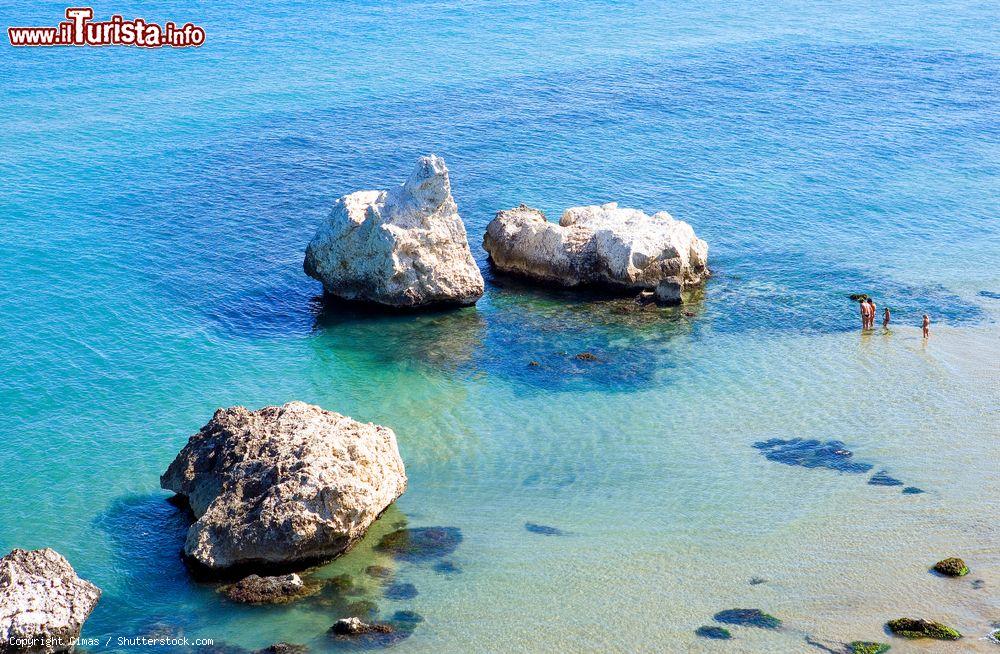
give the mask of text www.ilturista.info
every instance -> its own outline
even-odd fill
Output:
[[[113,15],[108,21],[92,22],[94,13],[91,7],[70,7],[65,10],[66,21],[61,22],[55,27],[7,27],[8,35],[11,45],[20,47],[69,46],[101,46],[116,45],[152,48],[165,47],[195,47],[203,44],[206,36],[204,29],[189,22],[180,27],[175,22],[166,22],[163,26],[137,18],[126,20],[121,15]]]

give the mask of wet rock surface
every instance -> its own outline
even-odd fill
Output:
[[[244,578],[235,583],[223,586],[218,590],[232,601],[251,604],[284,604],[318,592],[320,584],[304,582],[296,573],[279,576],[263,577],[255,574]]]
[[[883,654],[890,650],[890,645],[883,643],[868,641],[853,641],[847,645],[849,654]]]

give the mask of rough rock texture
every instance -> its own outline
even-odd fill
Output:
[[[47,548],[31,551],[16,548],[0,560],[0,651],[56,652],[70,649],[79,635],[83,624],[98,602],[102,592],[96,586],[78,577],[66,559],[52,549]]]
[[[937,572],[943,575],[957,577],[969,574],[969,569],[965,563],[961,558],[951,557],[937,562],[932,568]]]
[[[619,287],[624,290],[653,290],[662,280],[669,279],[680,285],[698,283],[708,276],[707,261],[708,245],[696,237],[691,226],[662,211],[650,216],[638,210],[618,207],[615,202],[603,205],[568,208],[563,214],[558,224],[548,222],[541,211],[525,206],[498,212],[487,228],[483,244],[495,266],[502,271],[523,275],[543,282],[572,287],[580,285]]]
[[[378,425],[360,423],[348,417],[300,402],[291,402],[279,407],[269,406],[254,412],[240,406],[219,410],[201,430],[191,438],[161,477],[161,486],[185,497],[197,519],[189,529],[184,549],[188,559],[207,571],[291,568],[338,556],[365,533],[370,524],[405,490],[407,480],[393,430]]]
[[[928,638],[943,640],[957,640],[963,637],[957,630],[940,623],[921,619],[899,618],[887,622],[888,629],[895,635],[911,639]]]
[[[443,159],[433,155],[420,158],[408,182],[390,191],[359,191],[338,199],[328,217],[320,226],[306,249],[304,272],[322,282],[326,293],[343,299],[368,301],[393,307],[407,308],[434,305],[473,305],[484,292],[484,281],[470,251],[465,228],[451,194],[449,175]]]
[[[282,604],[318,592],[319,584],[307,584],[296,574],[290,574],[279,576],[268,576],[264,577],[254,574],[246,577],[235,583],[219,588],[230,599],[237,602],[255,604]]]
[[[356,617],[351,617],[338,620],[330,629],[333,634],[343,636],[354,636],[372,633],[390,633],[394,630],[390,625],[379,623],[366,623]]]

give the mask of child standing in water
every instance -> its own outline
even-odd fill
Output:
[[[922,328],[923,334],[923,338],[929,338],[929,331],[930,319],[928,315],[924,313],[923,318]]]
[[[883,328],[887,331],[890,321],[890,310],[887,305],[884,309],[883,322]]]

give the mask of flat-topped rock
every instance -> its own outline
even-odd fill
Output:
[[[369,526],[406,488],[407,479],[393,430],[357,420],[298,401],[253,411],[240,406],[222,409],[189,441],[161,477],[161,486],[186,498],[195,517],[184,544],[185,555],[198,571],[231,573],[291,569],[336,557],[362,537]]]
[[[470,251],[465,228],[452,195],[447,167],[443,159],[431,155],[420,158],[413,173],[403,185],[388,191],[359,191],[339,198],[326,220],[321,224],[307,247],[304,263],[305,273],[322,282],[325,293],[342,299],[364,301],[397,308],[410,308],[438,305],[472,305],[484,293],[484,281]]]
[[[653,290],[667,302],[679,301],[679,289],[686,285],[698,283],[708,276],[707,259],[708,245],[696,236],[691,226],[663,212],[648,215],[636,209],[619,208],[615,202],[598,206],[573,207],[566,210],[558,223],[549,222],[541,211],[522,205],[514,209],[498,212],[487,228],[483,245],[497,269],[531,278],[541,282],[564,286],[596,286],[618,288],[625,291]]]
[[[52,549],[46,548],[32,551],[16,549],[0,559],[0,652],[35,652],[50,653],[70,650],[74,646],[83,625],[98,602],[102,592],[95,585],[80,578],[66,559]]]

